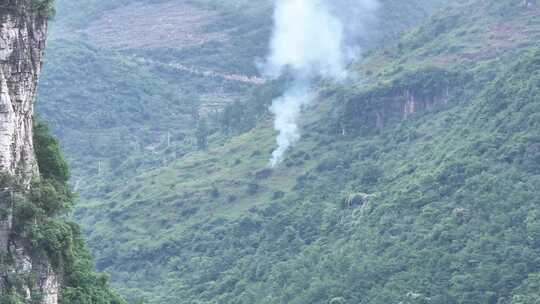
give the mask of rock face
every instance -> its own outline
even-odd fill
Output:
[[[374,102],[369,102],[366,104],[365,100],[370,99],[363,96],[352,100],[347,103],[345,113],[341,118],[344,122],[342,126],[342,134],[353,133],[369,133],[375,130],[380,130],[391,123],[405,120],[417,113],[440,106],[447,105],[449,101],[448,87],[444,87],[435,95],[427,97],[418,94],[413,90],[407,88],[396,92],[392,92],[385,96],[377,96],[372,99]]]
[[[32,138],[32,128],[33,102],[35,97],[37,81],[41,68],[42,55],[44,51],[47,26],[47,17],[34,13],[27,12],[23,9],[17,13],[5,13],[0,16],[0,170],[6,172],[17,175],[27,180],[37,173],[37,168],[34,153]]]
[[[388,124],[405,120],[417,113],[448,104],[452,95],[456,95],[460,92],[464,79],[468,79],[468,75],[461,75],[438,68],[430,67],[404,73],[389,83],[384,83],[347,97],[342,101],[345,105],[343,113],[338,114],[343,134],[352,133],[358,133],[363,134],[381,130]]]
[[[33,138],[33,102],[35,98],[37,81],[41,68],[47,29],[47,16],[42,12],[37,12],[30,9],[28,0],[3,1],[0,13],[0,174],[14,176],[22,185],[29,186],[31,179],[38,176],[38,169],[34,151]],[[48,261],[34,257],[24,249],[23,243],[11,234],[12,224],[13,192],[8,188],[1,188],[0,193],[0,210],[6,211],[0,218],[0,254],[12,261],[8,266],[4,258],[0,264],[0,294],[4,294],[6,290],[15,288],[28,301],[38,296],[40,303],[53,304],[58,303],[58,279]],[[24,283],[16,288],[10,277],[23,278]]]

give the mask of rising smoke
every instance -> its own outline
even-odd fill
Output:
[[[292,145],[300,139],[299,127],[297,122],[303,107],[309,104],[313,99],[311,84],[314,79],[321,77],[338,81],[347,79],[346,65],[359,54],[360,40],[365,36],[367,24],[373,20],[375,12],[378,6],[377,0],[275,0],[274,23],[273,34],[270,46],[270,52],[265,65],[265,75],[276,79],[286,73],[292,74],[293,79],[292,83],[282,96],[274,100],[270,110],[275,116],[274,126],[278,133],[277,141],[278,147],[272,154],[270,164],[273,168],[282,161],[285,153]]]

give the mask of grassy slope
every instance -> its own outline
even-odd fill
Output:
[[[162,162],[163,156],[156,157],[155,151],[163,152],[167,134],[170,133],[174,148],[167,151],[167,158],[173,158],[192,150],[193,130],[201,104],[212,103],[217,99],[221,102],[229,102],[250,94],[254,86],[210,77],[200,77],[160,65],[148,63],[133,58],[169,63],[174,62],[226,72],[254,73],[254,53],[263,54],[265,47],[264,43],[254,44],[242,42],[268,39],[257,37],[268,33],[268,27],[258,23],[269,23],[268,18],[257,18],[259,11],[237,12],[222,4],[212,6],[204,1],[192,1],[193,5],[218,10],[222,17],[209,26],[234,33],[233,39],[225,45],[213,43],[182,49],[125,50],[121,52],[102,49],[91,45],[83,36],[67,35],[85,27],[89,21],[96,19],[103,11],[133,2],[129,1],[111,1],[106,3],[93,1],[82,1],[75,3],[60,1],[52,40],[47,51],[47,62],[41,83],[38,109],[41,115],[52,122],[65,147],[76,178],[84,191],[84,180],[97,174],[99,162],[107,172],[114,170],[115,175],[128,175],[137,170]],[[239,19],[246,20],[245,24],[239,26],[235,23]],[[237,56],[230,55],[239,53],[240,48],[244,54]]]
[[[192,149],[191,139],[192,127],[196,122],[198,107],[203,99],[213,95],[216,87],[221,87],[231,96],[243,96],[252,89],[249,85],[238,84],[197,77],[162,67],[151,67],[135,61],[129,56],[110,51],[100,50],[81,42],[64,41],[52,41],[49,45],[45,74],[40,83],[40,95],[38,103],[39,113],[53,123],[58,136],[62,139],[77,179],[97,175],[98,161],[102,162],[103,168],[109,172],[115,170],[126,173],[162,160],[155,157],[155,150],[164,151],[168,132],[175,149],[168,152],[168,156],[173,158]],[[134,155],[133,159],[125,160],[130,155]]]
[[[204,0],[188,2],[198,7],[217,10],[221,17],[206,28],[211,32],[219,29],[229,33],[231,39],[224,43],[213,42],[181,49],[164,48],[140,50],[136,49],[117,51],[98,48],[77,33],[106,10],[129,4],[135,1],[100,1],[86,0],[75,3],[68,1],[58,1],[58,11],[51,40],[47,52],[47,59],[39,90],[38,113],[53,124],[53,128],[61,140],[73,170],[74,182],[85,197],[89,195],[99,168],[113,179],[124,180],[135,173],[179,157],[193,150],[193,128],[196,124],[198,108],[215,102],[222,103],[248,99],[257,87],[215,78],[202,77],[138,60],[142,59],[166,63],[181,63],[186,65],[225,72],[253,75],[258,73],[255,64],[256,58],[263,57],[267,49],[271,16],[267,1],[252,2],[246,1],[231,2]],[[420,0],[403,4],[399,1],[387,0],[380,19],[386,21],[371,35],[383,39],[394,37],[401,30],[422,19],[432,7],[422,6]],[[172,147],[166,148],[166,140],[168,133],[172,140]],[[433,4],[440,1],[426,1]],[[150,3],[161,1],[146,1]]]
[[[505,303],[532,295],[538,276],[537,236],[538,142],[538,51],[533,51],[539,32],[538,10],[523,11],[514,1],[492,2],[446,10],[419,30],[404,37],[401,44],[373,54],[357,67],[367,78],[356,87],[326,87],[325,92],[341,92],[317,104],[305,122],[303,139],[291,153],[285,164],[266,178],[259,177],[274,143],[269,120],[261,121],[255,129],[229,140],[220,134],[214,135],[208,152],[193,152],[162,167],[138,175],[125,184],[107,178],[93,180],[78,213],[98,260],[98,266],[112,273],[114,282],[126,294],[145,297],[157,303],[192,303],[337,303],[365,301],[371,303],[407,302],[466,303]],[[336,121],[355,126],[355,119],[337,111],[343,103],[357,102],[355,98],[422,66],[437,66],[473,77],[452,96],[451,104],[460,104],[422,113],[407,121],[387,126],[383,131],[340,137],[333,132]],[[354,209],[340,207],[342,199],[355,192],[374,193],[375,197],[362,207]]]

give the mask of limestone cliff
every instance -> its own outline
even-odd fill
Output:
[[[14,176],[23,187],[29,187],[30,181],[39,176],[33,142],[33,102],[35,98],[37,81],[41,68],[47,29],[47,13],[35,8],[29,0],[0,0],[0,174]],[[22,290],[21,296],[28,300],[38,297],[40,303],[54,304],[58,302],[58,281],[48,261],[33,257],[25,250],[21,240],[13,235],[12,228],[13,190],[8,188],[1,189],[0,204],[3,215],[0,219],[0,253],[4,257],[0,266],[0,293],[6,293],[8,289],[13,289],[14,277],[25,282],[17,288]]]
[[[379,131],[389,124],[407,119],[417,113],[433,108],[443,106],[449,103],[451,97],[459,95],[463,89],[463,84],[470,78],[467,73],[460,74],[436,67],[429,67],[416,70],[404,72],[388,82],[383,82],[364,88],[360,91],[349,95],[344,95],[342,102],[344,106],[337,115],[342,134],[355,133],[366,134],[375,131]]]

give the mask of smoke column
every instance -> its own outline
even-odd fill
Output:
[[[274,14],[274,25],[272,38],[270,44],[270,53],[267,58],[264,68],[266,76],[273,78],[277,78],[286,73],[291,73],[294,80],[291,85],[282,96],[274,100],[270,110],[275,116],[274,128],[278,131],[277,143],[278,147],[272,154],[269,165],[273,167],[282,162],[285,152],[300,139],[299,127],[297,122],[303,107],[309,104],[313,99],[310,88],[313,79],[321,77],[338,81],[347,79],[346,65],[359,53],[359,40],[365,33],[368,22],[374,18],[374,14],[378,6],[376,0],[276,0]]]

